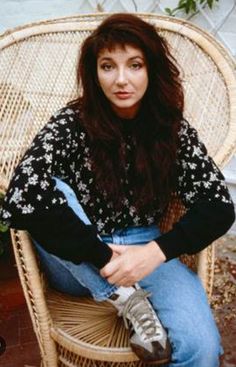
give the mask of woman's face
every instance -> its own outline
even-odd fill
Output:
[[[110,102],[113,109],[117,114],[119,116],[123,118],[131,118],[135,117],[148,86],[148,75],[146,61],[143,52],[139,49],[126,44],[125,48],[118,46],[111,50],[104,49],[99,53],[97,63],[97,74],[99,83],[105,95]]]

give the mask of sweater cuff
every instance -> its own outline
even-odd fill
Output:
[[[154,240],[159,246],[166,257],[166,262],[174,258],[176,258],[183,254],[185,252],[183,246],[183,234],[180,228],[176,228],[162,235],[155,239]]]
[[[87,251],[87,256],[86,261],[90,262],[94,265],[99,269],[100,269],[106,265],[106,263],[108,263],[111,258],[113,253],[111,249],[108,245],[97,238],[98,239],[94,240],[92,246],[91,245],[91,250]]]

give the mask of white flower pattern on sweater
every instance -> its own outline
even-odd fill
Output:
[[[78,121],[78,113],[71,108],[65,107],[54,114],[50,120],[38,134],[16,171],[14,178],[6,197],[6,205],[2,212],[2,219],[9,223],[13,212],[28,215],[60,206],[66,206],[67,202],[63,194],[56,189],[53,177],[59,177],[72,187],[92,223],[96,224],[99,233],[110,233],[115,229],[125,227],[129,225],[148,225],[157,221],[160,217],[161,213],[159,208],[155,208],[154,212],[139,216],[132,202],[133,187],[129,187],[126,179],[124,183],[128,188],[128,194],[123,203],[123,207],[121,211],[114,210],[112,203],[107,201],[104,193],[98,191],[94,182],[95,178],[91,169],[89,144],[87,135]],[[188,209],[199,199],[203,197],[210,201],[219,200],[225,203],[232,203],[223,176],[213,161],[207,154],[205,146],[199,141],[197,132],[187,121],[183,120],[179,131],[180,145],[177,162],[178,170],[178,183],[176,191]],[[128,137],[126,148],[132,152],[132,138]],[[130,161],[126,166],[126,171],[130,169]]]

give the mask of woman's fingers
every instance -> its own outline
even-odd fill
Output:
[[[157,267],[161,265],[166,259],[164,254],[158,245],[155,241],[152,241],[147,244],[142,246],[138,245],[127,246],[116,245],[110,244],[112,251],[118,255],[104,266],[100,271],[101,276],[107,279],[111,284],[122,285],[128,286],[133,284],[139,281],[149,274]]]
[[[134,284],[137,279],[134,279],[135,271],[135,257],[134,255],[136,251],[133,246],[130,248],[127,246],[121,246],[126,249],[125,251],[122,249],[120,254],[113,260],[106,264],[100,271],[101,276],[105,277],[111,284],[119,285],[129,282],[129,284]],[[113,247],[113,251],[114,249],[116,247]]]
[[[121,255],[118,255],[118,256],[113,259],[115,260],[113,260],[108,263],[101,269],[100,268],[100,273],[102,277],[108,278],[117,271],[120,267],[122,263],[120,260]]]

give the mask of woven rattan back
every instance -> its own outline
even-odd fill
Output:
[[[82,42],[106,15],[102,14],[83,15],[33,24],[6,32],[0,39],[0,190],[6,190],[14,169],[35,135],[53,113],[77,95],[75,76],[79,46]],[[236,140],[236,130],[234,124],[236,120],[236,79],[234,62],[227,52],[214,38],[187,22],[162,16],[147,14],[140,14],[144,19],[153,23],[161,35],[166,38],[180,68],[185,92],[185,117],[195,126],[217,164],[222,167],[232,157]],[[12,236],[17,265],[35,331],[37,335],[42,356],[43,366],[56,367],[58,358],[61,366],[94,366],[93,358],[97,359],[96,366],[112,366],[128,366],[143,366],[127,346],[125,333],[114,330],[113,340],[120,341],[111,351],[110,335],[107,342],[107,332],[112,328],[106,322],[102,333],[100,327],[87,336],[77,325],[91,322],[87,303],[78,306],[86,310],[86,320],[83,312],[81,318],[76,319],[74,311],[75,324],[71,324],[71,310],[77,309],[77,301],[73,300],[73,306],[62,298],[56,299],[50,291],[45,299],[40,275],[30,239],[25,232],[12,231]],[[196,256],[184,260],[197,270],[209,296],[212,288],[214,258],[213,247],[209,247]],[[185,210],[175,197],[161,225],[163,230],[167,230]],[[98,309],[96,304],[91,317],[97,314]],[[48,304],[51,311],[51,317],[48,311]],[[105,361],[100,364],[98,360]],[[96,339],[96,343],[90,341]],[[82,339],[78,335],[83,335]]]

